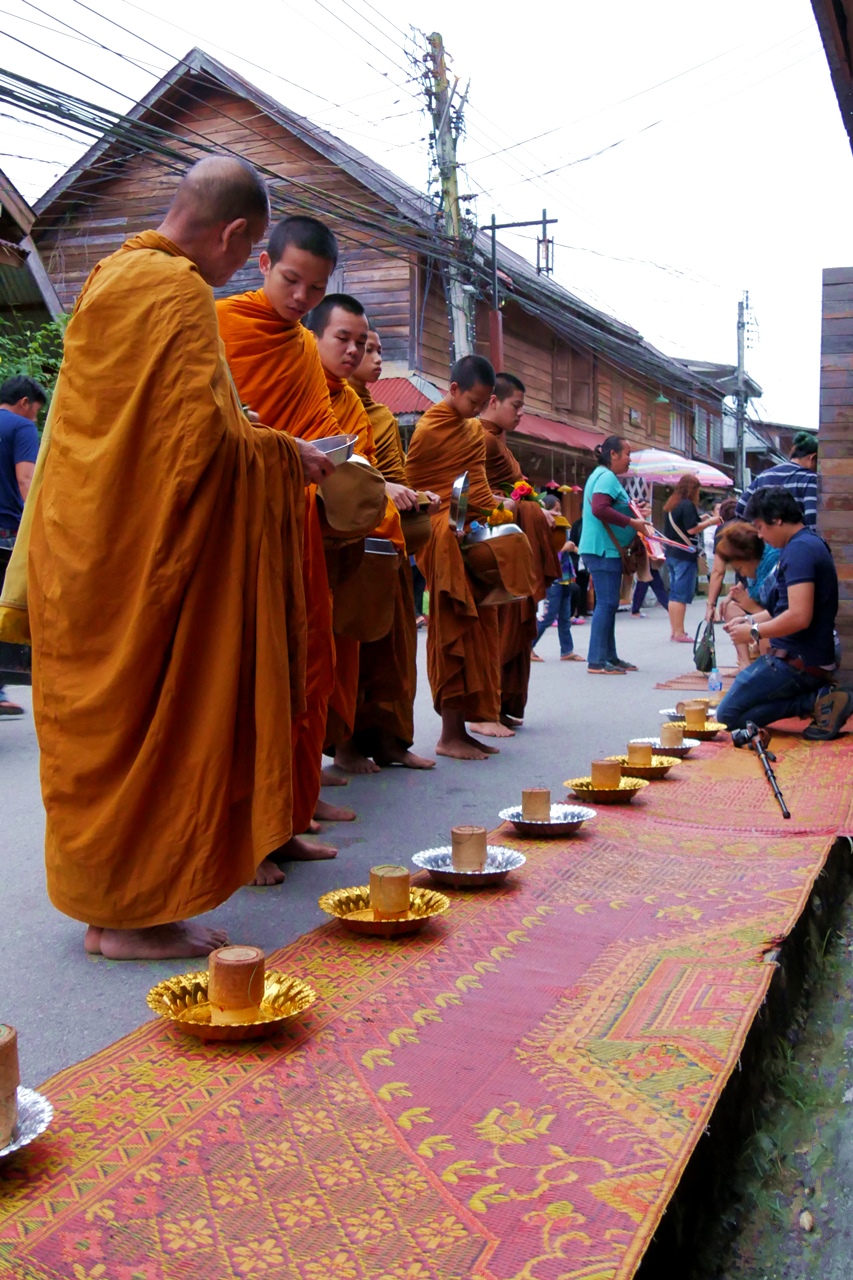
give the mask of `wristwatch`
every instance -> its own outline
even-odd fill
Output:
[[[758,625],[753,623],[750,628],[750,638],[756,645],[759,644],[761,638]]]

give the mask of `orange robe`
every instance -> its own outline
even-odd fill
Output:
[[[335,634],[336,655],[335,684],[329,702],[324,751],[334,756],[335,748],[352,737],[355,726],[359,679],[360,645],[358,641]],[[372,424],[358,395],[348,383],[326,374],[332,408],[342,433],[357,435],[356,451],[374,466],[376,462],[376,451]],[[385,518],[371,536],[390,539],[400,551],[405,549],[398,512],[394,504],[388,499]]]
[[[477,608],[458,541],[449,524],[449,507],[453,481],[466,470],[470,477],[468,521],[483,519],[495,504],[486,476],[484,431],[478,419],[462,419],[445,400],[427,410],[417,424],[407,455],[407,477],[413,488],[429,488],[442,498],[441,509],[432,519],[431,540],[417,558],[429,589],[428,671],[435,708],[440,714],[443,708],[463,713],[468,721],[496,721],[500,712],[500,668],[498,618],[495,606]],[[518,557],[508,586],[518,595],[532,594],[533,585],[529,557]]]
[[[272,307],[261,289],[217,302],[218,320],[229,364],[241,398],[273,429],[297,438],[313,440],[341,433],[329,400],[329,394],[314,335],[301,325],[287,325]],[[308,646],[304,712],[293,720],[293,832],[299,835],[308,829],[320,792],[320,778],[327,709],[335,680],[335,651],[332,633],[332,609],[315,486],[308,486],[303,561],[303,578],[310,642]]]
[[[378,640],[360,645],[358,695],[355,724],[355,746],[361,754],[371,756],[381,747],[381,733],[388,733],[402,746],[409,749],[414,739],[413,707],[416,690],[417,636],[411,567],[404,549],[398,574],[393,624],[387,635]],[[405,461],[397,420],[389,408],[373,399],[366,387],[359,395],[372,427],[377,466],[388,483],[407,484]]]
[[[537,605],[545,596],[548,586],[559,574],[559,562],[550,537],[550,529],[538,502],[522,501],[516,504],[516,521],[527,535],[533,555],[535,586],[533,594],[524,599],[499,606],[501,673],[501,712],[516,719],[523,719],[528,695],[532,649],[537,634]],[[508,448],[506,433],[490,422],[483,420],[486,454],[486,471],[490,486],[497,492],[524,479],[519,463]]]
[[[41,753],[48,893],[60,912],[105,928],[140,928],[182,919],[215,907],[251,878],[257,863],[291,836],[290,735],[280,732],[298,706],[304,675],[305,622],[300,565],[304,492],[301,463],[292,441],[247,422],[233,389],[219,342],[213,296],[194,265],[172,242],[151,231],[136,236],[97,266],[84,286],[66,333],[64,359],[54,396],[51,439],[29,521],[28,602],[34,659],[33,706]]]

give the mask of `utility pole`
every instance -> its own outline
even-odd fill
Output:
[[[548,237],[547,228],[559,220],[547,218],[547,211],[543,209],[541,220],[516,222],[497,224],[493,213],[488,229],[491,235],[491,250],[492,306],[489,319],[490,359],[496,371],[501,371],[504,366],[502,313],[500,307],[500,290],[497,259],[497,230],[534,226],[541,227],[542,237],[537,240],[537,272],[550,275],[553,270],[553,239]]]
[[[445,233],[458,251],[461,226],[457,155],[458,126],[467,93],[463,95],[454,113],[453,104],[459,82],[457,76],[451,86],[448,79],[442,35],[434,31],[429,37],[429,67],[432,83],[431,106],[434,142],[441,184],[441,202]],[[458,262],[452,259],[447,268],[448,294],[452,339],[453,361],[471,353],[471,318],[469,312],[470,292],[466,292]]]
[[[748,306],[748,292],[738,304],[737,339],[737,370],[735,486],[741,493],[745,486],[745,430],[747,406],[747,399],[745,391],[745,371],[744,367],[745,353],[746,319],[745,313]]]

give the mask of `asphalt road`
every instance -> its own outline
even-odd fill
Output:
[[[539,648],[546,662],[534,665],[526,724],[498,755],[484,762],[441,761],[428,773],[393,769],[323,793],[332,800],[352,804],[359,820],[326,828],[341,850],[336,861],[288,866],[286,882],[276,889],[243,889],[211,915],[236,942],[250,942],[272,952],[324,921],[316,900],[327,889],[365,882],[370,865],[387,861],[405,862],[418,850],[449,842],[449,827],[463,822],[495,827],[499,809],[519,801],[523,786],[546,785],[560,798],[563,779],[587,773],[591,758],[623,750],[629,738],[657,733],[660,708],[673,705],[677,695],[654,689],[655,683],[692,669],[691,648],[669,643],[668,621],[659,607],[651,607],[643,621],[617,616],[619,655],[638,664],[640,671],[622,678],[589,676],[581,663],[559,663],[556,628],[548,631]],[[0,721],[0,773],[3,849],[0,861],[0,925],[3,948],[0,1019],[18,1027],[23,1082],[33,1086],[130,1032],[148,1018],[145,994],[156,981],[186,968],[186,962],[128,963],[88,957],[82,948],[83,926],[55,911],[46,897],[43,861],[44,818],[38,781],[38,752],[26,688],[14,692],[28,710],[24,718]],[[425,675],[425,633],[421,633],[416,752],[431,755],[439,732]],[[577,651],[586,654],[589,625],[574,629]],[[688,629],[697,627],[703,608],[698,601],[688,612]],[[720,663],[733,662],[728,641],[722,640]]]

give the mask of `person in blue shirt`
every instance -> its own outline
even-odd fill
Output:
[[[767,469],[756,476],[737,501],[736,518],[742,520],[751,497],[762,488],[779,487],[787,489],[802,508],[805,526],[815,530],[817,523],[818,487],[817,465],[818,459],[818,445],[816,433],[802,430],[795,435],[789,461]]]
[[[640,518],[633,514],[626,491],[618,478],[629,470],[631,449],[629,442],[618,436],[610,436],[594,450],[598,465],[586,482],[583,500],[583,523],[579,551],[586,567],[591,572],[595,595],[595,604],[591,623],[587,671],[592,674],[623,675],[628,671],[637,671],[636,666],[619,658],[616,651],[615,628],[622,578],[621,547],[628,547],[647,522],[648,508],[642,509]]]
[[[535,651],[535,647],[548,627],[557,620],[561,661],[583,662],[582,656],[574,652],[571,622],[578,590],[575,566],[576,544],[568,538],[559,554],[560,576],[548,587],[544,614],[539,622],[532,657],[532,661],[544,661]],[[546,508],[559,512],[559,500],[550,496],[545,498],[542,505]]]
[[[838,606],[838,579],[831,553],[825,541],[805,524],[803,510],[789,491],[780,487],[758,489],[750,500],[745,513],[765,543],[780,550],[775,586],[765,609],[747,618],[731,620],[725,628],[735,643],[770,641],[769,650],[739,674],[718,709],[717,717],[728,729],[743,728],[749,721],[761,727],[783,718],[812,716],[812,723],[804,730],[804,737],[817,742],[835,739],[853,710],[853,694],[833,685],[836,663],[834,625]]]
[[[7,564],[19,528],[25,501],[33,476],[39,445],[39,437],[36,420],[47,399],[47,393],[39,383],[24,375],[14,375],[0,383],[0,580]],[[8,700],[5,689],[0,685],[0,716],[22,715],[24,709]]]
[[[772,613],[771,593],[775,586],[777,568],[780,557],[780,550],[763,542],[754,525],[741,521],[732,521],[725,526],[716,542],[715,556],[724,570],[731,566],[741,579],[731,586],[727,595],[719,601],[719,617],[725,624],[766,610]],[[738,669],[745,669],[750,663],[748,643],[737,643]]]

